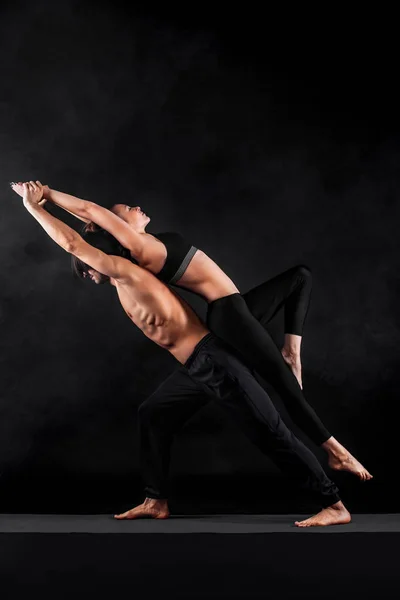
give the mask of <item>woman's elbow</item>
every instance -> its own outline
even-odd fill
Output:
[[[97,206],[94,202],[88,201],[84,201],[83,209],[82,212],[81,216],[85,218],[87,222],[91,222],[94,221],[93,217],[95,214],[95,210]]]

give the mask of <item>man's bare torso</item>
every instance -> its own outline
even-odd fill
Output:
[[[121,304],[131,321],[150,339],[173,354],[179,362],[184,363],[189,357],[197,343],[207,334],[208,330],[190,306],[181,298],[151,273],[125,259],[118,257],[118,262],[121,266],[121,277],[110,281],[116,288]]]

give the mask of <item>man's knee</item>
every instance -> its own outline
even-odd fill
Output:
[[[157,405],[152,396],[140,404],[138,408],[138,419],[141,424],[145,423],[149,423],[155,421],[159,412]]]

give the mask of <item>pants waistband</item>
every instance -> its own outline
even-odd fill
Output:
[[[192,353],[184,364],[185,368],[189,368],[194,361],[197,356],[202,348],[209,343],[216,339],[216,337],[213,333],[209,332],[197,343]]]

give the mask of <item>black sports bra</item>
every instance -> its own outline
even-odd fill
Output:
[[[152,234],[166,246],[167,252],[167,257],[164,265],[159,273],[154,275],[164,283],[174,284],[182,277],[195,254],[197,250],[197,248],[193,246],[178,233],[172,232],[163,232],[165,233]]]

